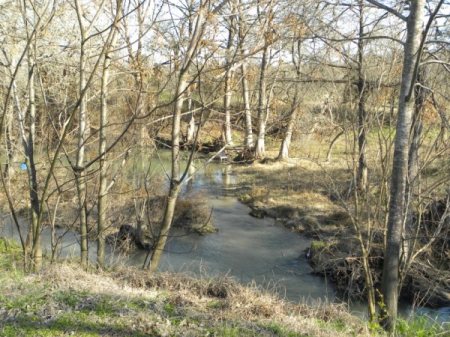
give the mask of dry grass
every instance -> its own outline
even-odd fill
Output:
[[[150,274],[146,271],[130,268],[121,268],[112,271],[96,272],[85,271],[76,264],[71,263],[47,265],[39,274],[25,275],[15,272],[19,259],[11,257],[11,262],[0,276],[0,336],[64,336],[68,335],[85,336],[263,336],[327,336],[331,334],[338,336],[370,336],[365,324],[351,315],[341,306],[326,304],[314,307],[282,301],[274,295],[254,286],[245,287],[226,277],[211,279],[198,279],[179,274],[162,273]],[[18,251],[18,247],[14,244],[9,250]]]
[[[184,228],[189,231],[201,234],[211,233],[217,230],[214,226],[211,214],[212,211],[207,199],[203,196],[197,193],[192,193],[181,197],[177,201],[174,217],[174,227]]]
[[[76,317],[85,312],[91,313],[85,319],[91,323],[78,322],[78,327],[68,322],[65,331],[86,332],[89,324],[109,327],[108,329],[91,327],[91,331],[96,331],[103,336],[113,336],[120,335],[120,331],[129,329],[130,335],[179,336],[229,336],[225,333],[231,326],[236,333],[231,336],[311,336],[369,336],[370,334],[364,323],[349,314],[343,307],[330,304],[313,307],[285,302],[273,295],[255,287],[245,287],[228,278],[204,279],[197,279],[178,274],[159,274],[151,275],[145,271],[127,268],[109,272],[95,273],[87,272],[75,265],[61,264],[49,266],[39,274],[26,276],[21,282],[6,282],[1,285],[2,293],[8,296],[10,300],[33,294],[37,302],[30,303],[34,315],[47,318],[39,323],[50,328],[54,322],[59,322],[67,311]],[[20,319],[23,310],[14,308],[14,318],[12,310],[0,311],[0,315],[10,325],[15,325],[17,331],[25,327]],[[120,329],[111,322],[120,322]]]
[[[379,287],[383,258],[382,244],[387,202],[386,189],[389,176],[384,176],[376,159],[377,154],[370,152],[370,181],[369,198],[359,197],[359,214],[356,213],[352,182],[352,167],[350,154],[343,153],[342,143],[340,150],[336,153],[335,159],[330,163],[317,160],[302,158],[293,158],[286,162],[268,160],[237,168],[242,182],[246,187],[240,199],[252,208],[252,215],[259,217],[266,215],[276,219],[290,229],[309,236],[322,243],[326,248],[313,258],[313,266],[316,273],[326,275],[343,295],[352,298],[365,298],[365,290],[364,275],[360,258],[361,252],[352,222],[352,215],[362,228],[366,228],[366,220],[370,214],[373,238],[370,257],[375,285]],[[416,264],[412,264],[404,288],[404,294],[414,301],[418,298],[431,305],[438,303],[448,303],[449,294],[447,284],[442,282],[431,273],[415,271]],[[443,258],[448,236],[441,232],[443,239],[437,240],[433,246],[438,248],[437,258],[425,252],[417,258],[419,262],[427,264],[429,259],[436,266],[445,266]],[[438,170],[436,176],[422,177],[424,187],[447,174]],[[441,193],[437,188],[429,197],[422,195],[422,202],[427,203]],[[317,153],[323,153],[323,147],[318,146]],[[421,234],[424,238],[429,234]],[[428,227],[429,233],[434,232]]]
[[[350,176],[347,169],[341,165],[333,164],[323,165],[313,161],[304,159],[291,159],[287,162],[273,162],[265,164],[258,163],[245,167],[238,168],[240,179],[247,185],[247,189],[240,198],[251,207],[267,215],[277,219],[293,230],[314,236],[328,235],[335,235],[337,231],[347,231],[351,229],[349,217],[345,209],[333,198],[348,189]]]

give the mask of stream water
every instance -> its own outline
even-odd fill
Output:
[[[309,240],[278,225],[270,218],[258,219],[249,215],[250,209],[232,196],[231,190],[239,187],[239,179],[230,166],[215,163],[199,170],[185,188],[195,192],[207,198],[212,210],[213,221],[219,232],[207,235],[189,234],[175,230],[169,239],[161,262],[160,271],[184,272],[196,276],[219,276],[226,275],[246,284],[252,282],[260,286],[277,292],[280,296],[292,301],[306,301],[310,303],[337,300],[332,286],[324,278],[310,274],[312,270],[304,256],[304,251],[309,245]],[[138,251],[128,256],[121,255],[108,247],[107,257],[110,264],[121,263],[138,266],[142,266],[145,256],[145,251]],[[69,231],[64,235],[59,252],[60,257],[79,256],[78,234]],[[0,230],[0,235],[18,239],[17,231],[8,218],[4,218]],[[439,311],[421,311],[427,315],[438,316],[439,321],[449,321],[450,315],[449,308],[444,308]],[[45,228],[42,238],[44,249],[50,250],[50,230]],[[366,310],[364,304],[353,303],[350,307],[352,311],[363,316]],[[91,243],[90,258],[95,261],[95,243]],[[405,305],[403,309],[404,314],[410,314],[411,308]],[[57,229],[57,235],[63,234],[64,229]],[[162,162],[154,167],[160,172]],[[26,232],[25,223],[22,230]]]

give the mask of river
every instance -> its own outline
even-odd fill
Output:
[[[190,182],[185,186],[184,193],[193,191],[207,199],[212,211],[213,223],[218,229],[217,233],[205,235],[191,234],[176,230],[172,231],[161,261],[160,270],[187,273],[192,275],[209,277],[227,275],[245,284],[253,282],[260,287],[276,292],[282,297],[294,302],[305,301],[312,304],[330,301],[334,302],[339,301],[332,286],[325,278],[313,275],[303,251],[309,247],[310,240],[298,235],[279,225],[271,218],[258,219],[249,215],[250,209],[236,199],[232,191],[240,186],[239,178],[231,166],[224,164],[212,163],[206,167],[198,170]],[[107,259],[109,264],[122,264],[142,266],[145,256],[145,251],[138,251],[128,256],[114,251],[108,246]],[[64,258],[79,256],[78,233],[66,232],[60,247],[59,256]],[[18,239],[17,231],[8,218],[4,218],[0,231],[0,235]],[[436,311],[421,309],[422,313],[438,317],[439,321],[450,321],[450,313],[447,307]],[[352,303],[350,307],[355,314],[364,316],[366,308],[362,303]],[[43,248],[50,250],[50,229],[45,229],[43,235]],[[408,305],[402,305],[403,315],[409,315],[412,311]],[[95,243],[91,243],[90,258],[95,261]],[[162,169],[163,160],[152,168],[160,173]],[[64,229],[57,229],[57,235],[64,234]],[[203,165],[199,161],[197,166]],[[140,170],[147,170],[145,166]],[[22,230],[26,230],[24,223]]]

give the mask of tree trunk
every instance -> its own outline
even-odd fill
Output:
[[[368,311],[369,319],[372,322],[376,320],[376,303],[375,290],[371,268],[369,262],[369,258],[370,240],[368,240],[367,246],[366,246],[362,231],[358,223],[354,222],[360,218],[358,200],[358,195],[355,189],[355,197],[356,205],[355,209],[357,214],[353,224],[360,245],[362,256],[361,255],[362,260],[364,275],[365,285],[367,289],[367,307]]]
[[[193,107],[191,94],[191,90],[188,89],[188,95],[187,102],[188,102],[187,106],[188,110],[190,113],[190,117],[187,132],[187,137],[186,142],[190,144],[194,141],[196,130],[195,116],[193,110],[192,112]]]
[[[289,115],[289,119],[285,135],[282,141],[278,157],[278,160],[287,160],[289,157],[289,147],[290,147],[293,130],[297,119],[300,97],[300,68],[301,42],[300,38],[294,42],[293,49],[293,63],[295,67],[296,73],[296,81],[294,85],[294,98],[292,104],[291,110]]]
[[[363,1],[360,0],[359,7],[359,23],[358,46],[358,82],[357,86],[358,96],[358,124],[357,128],[358,132],[358,164],[356,180],[356,187],[361,191],[366,191],[368,180],[368,169],[366,157],[366,150],[367,116],[366,104],[368,92],[366,86],[364,70],[364,26],[363,7],[364,9]]]
[[[368,181],[368,169],[366,159],[367,112],[366,108],[366,104],[368,92],[366,84],[364,69],[364,2],[361,0],[359,2],[359,23],[358,46],[358,57],[357,66],[358,78],[357,83],[358,105],[358,117],[357,121],[358,139],[358,161],[356,175],[356,187],[354,191],[357,214],[358,219],[361,217],[359,209],[359,203],[358,199],[363,196],[362,200],[368,200],[365,198]],[[362,253],[362,259],[364,274],[365,285],[367,290],[367,297],[368,313],[370,322],[375,322],[377,317],[376,312],[376,303],[375,290],[372,272],[370,265],[369,256],[371,241],[370,237],[371,227],[369,220],[365,231],[370,235],[365,241],[362,231],[359,226],[356,226],[357,233]]]
[[[18,125],[22,146],[25,154],[25,158],[27,165],[27,173],[29,181],[31,181],[30,174],[29,166],[30,161],[27,154],[28,152],[28,137],[26,132],[25,121],[25,117],[26,113],[22,110],[18,94],[17,86],[14,78],[11,83],[14,100],[14,105],[17,112]],[[24,254],[24,270],[31,270],[31,253],[33,242],[33,228],[32,223],[27,232],[27,236],[25,242],[23,246]],[[31,201],[31,188],[29,188],[29,195]],[[13,77],[13,73],[10,69],[10,76]],[[31,107],[32,103],[28,105]]]
[[[88,262],[88,238],[86,197],[85,164],[85,155],[87,99],[85,94],[81,99],[78,117],[78,138],[76,162],[75,174],[76,186],[77,188],[79,221],[80,229],[80,253],[81,265],[85,268],[87,268]],[[81,95],[86,86],[86,81],[85,66],[87,65],[86,42],[87,33],[83,25],[83,14],[78,0],[76,0],[75,3],[76,11],[80,32],[80,44],[79,73],[79,94]]]
[[[232,59],[231,50],[233,43],[234,35],[234,19],[231,15],[230,21],[230,25],[228,29],[228,39],[226,53],[226,70],[224,84],[224,108],[225,116],[224,137],[226,145],[232,145],[233,141],[232,139],[231,120],[231,111],[230,111],[232,95],[231,85],[233,74],[231,67]]]
[[[84,162],[86,126],[86,98],[83,97],[79,110],[79,121],[78,144],[76,164],[76,181],[78,198],[80,233],[80,241],[81,263],[82,267],[87,267],[88,261],[87,215],[86,210],[86,188]],[[79,92],[81,93],[86,84],[84,68],[85,64],[85,51],[82,43],[79,70]]]
[[[255,158],[263,158],[265,155],[265,143],[266,123],[268,110],[266,86],[266,75],[269,53],[269,47],[265,46],[263,50],[261,65],[259,87],[258,112],[258,131],[256,144],[255,149]]]
[[[101,104],[100,119],[99,142],[99,171],[99,189],[97,201],[98,218],[97,229],[97,268],[104,268],[105,256],[105,237],[106,219],[107,197],[107,180],[106,157],[107,140],[106,137],[106,129],[108,121],[108,106],[107,102],[108,94],[109,70],[111,62],[111,49],[114,47],[117,34],[117,22],[114,22],[112,29],[114,30],[110,45],[105,52],[104,59],[101,82]],[[121,13],[122,0],[118,0],[117,5],[116,12]]]
[[[173,219],[176,203],[180,189],[180,168],[179,164],[180,148],[180,136],[181,116],[184,98],[184,93],[188,85],[186,78],[186,72],[181,71],[176,92],[176,100],[173,114],[172,135],[172,171],[169,192],[162,225],[157,240],[156,244],[153,248],[151,256],[149,268],[152,272],[157,270],[169,234]]]
[[[15,156],[15,152],[13,138],[13,130],[12,126],[13,114],[13,106],[11,109],[7,109],[5,116],[5,137],[7,160],[3,173],[5,177],[10,178],[14,173],[14,164],[13,164]]]
[[[168,198],[167,203],[165,210],[163,223],[159,234],[157,242],[153,250],[151,257],[149,268],[150,272],[155,272],[159,266],[161,257],[167,241],[172,223],[176,204],[179,192],[179,187],[180,187],[177,183],[175,186],[171,187]]]
[[[105,53],[101,86],[101,106],[100,119],[99,142],[99,155],[101,156],[99,160],[99,167],[100,171],[99,176],[99,189],[97,201],[98,218],[97,227],[97,268],[104,268],[105,242],[104,232],[106,225],[106,197],[107,181],[106,158],[106,154],[102,154],[106,151],[106,129],[108,114],[107,100],[108,90],[107,86],[109,78],[109,72],[110,58],[109,53]]]
[[[36,271],[40,270],[42,263],[41,234],[38,227],[38,223],[40,204],[38,193],[38,188],[37,175],[35,163],[34,153],[35,137],[36,123],[35,82],[35,66],[34,57],[31,50],[28,51],[28,72],[29,76],[28,80],[29,92],[29,129],[28,140],[26,148],[26,156],[28,172],[31,209],[31,225],[32,233],[31,237],[33,242],[31,254],[33,263],[33,269]]]
[[[230,70],[227,70],[227,72],[225,76],[225,92],[224,99],[225,121],[225,125],[224,129],[225,133],[225,137],[224,137],[226,145],[232,145],[233,141],[232,139],[231,118],[231,110],[230,112],[232,94],[231,87],[230,89],[231,83],[232,75]]]
[[[238,19],[239,55],[241,59],[241,67],[242,83],[242,94],[244,107],[245,123],[245,143],[244,145],[247,150],[251,150],[253,147],[253,131],[251,110],[250,103],[250,96],[249,85],[247,75],[247,64],[245,59],[246,55],[245,50],[244,43],[246,32],[246,28],[245,17],[241,7],[241,1],[237,0],[238,15]]]
[[[387,314],[384,323],[386,328],[392,332],[395,328],[395,321],[397,317],[399,286],[399,270],[400,252],[405,212],[405,191],[408,178],[408,164],[409,138],[412,117],[414,110],[414,91],[410,88],[415,84],[414,71],[420,45],[421,31],[424,15],[425,0],[410,1],[410,14],[407,20],[407,37],[404,49],[404,55],[401,88],[400,92],[392,172],[386,246],[383,269],[382,284],[383,299],[386,306]]]
[[[419,223],[414,223],[412,204],[412,195],[420,195],[419,176],[419,150],[423,127],[422,115],[425,104],[430,93],[428,89],[426,89],[428,82],[427,78],[426,67],[422,66],[419,70],[417,81],[422,85],[415,88],[415,108],[411,131],[411,143],[409,148],[408,161],[408,178],[405,195],[406,211],[406,215],[404,223],[401,260],[400,283],[402,283],[411,262],[414,252],[414,248],[417,241],[416,234],[418,229]]]
[[[138,28],[137,45],[136,51],[133,47],[133,43],[129,34],[127,22],[126,20],[121,21],[125,32],[128,55],[133,69],[134,90],[136,97],[136,108],[135,115],[140,116],[145,112],[146,106],[146,102],[145,98],[146,92],[146,79],[143,62],[142,53],[142,42],[144,38],[145,29],[144,24],[145,11],[142,6],[138,6],[137,11]],[[146,221],[144,219],[143,215],[146,205],[146,200],[138,200],[136,202],[136,237],[138,244],[144,247],[146,243],[145,236],[148,229]],[[147,135],[147,127],[145,123],[140,123],[135,130],[136,136],[139,140],[139,151],[144,151]],[[144,163],[142,161],[139,165],[138,174],[134,176],[137,178],[136,188],[140,188],[146,184],[143,171],[144,167]]]
[[[247,71],[245,62],[244,60],[241,66],[242,80],[242,91],[244,107],[245,123],[245,148],[249,150],[253,148],[253,133],[252,118],[250,104],[249,86],[247,78]]]
[[[282,141],[278,157],[279,160],[287,160],[289,157],[289,149],[291,142],[293,131],[298,114],[298,98],[294,98],[293,106],[289,117],[289,120],[285,135]],[[296,83],[296,87],[300,86]],[[297,87],[295,90],[298,91]],[[298,95],[297,93],[296,96]]]
[[[193,33],[181,67],[179,72],[178,81],[175,93],[175,102],[173,114],[172,129],[172,151],[171,166],[172,164],[169,192],[161,229],[155,245],[151,254],[149,269],[152,271],[156,271],[159,265],[162,254],[169,234],[173,219],[176,203],[181,186],[182,181],[189,169],[191,162],[189,161],[185,174],[180,178],[180,145],[181,117],[184,99],[184,95],[188,86],[187,76],[194,57],[198,51],[200,41],[204,31],[206,23],[205,18],[206,7],[202,6],[198,10],[198,14],[195,28]],[[147,267],[147,258],[144,264],[144,268]]]
[[[226,67],[227,69],[225,75],[225,94],[223,98],[223,107],[225,111],[225,125],[224,129],[225,133],[225,142],[228,146],[233,144],[233,136],[231,130],[231,110],[230,112],[231,104],[231,100],[232,94],[231,87],[231,83],[233,76],[231,69],[230,51],[233,37],[232,29],[230,27],[230,32],[228,37],[227,56],[227,61]]]
[[[36,56],[34,53],[36,49],[36,37],[31,37],[29,26],[32,22],[27,17],[27,10],[25,2],[22,9],[22,14],[25,27],[25,32],[30,45],[26,52],[28,72],[28,77],[27,81],[28,89],[28,102],[27,113],[21,110],[15,80],[12,82],[15,99],[19,117],[19,127],[21,135],[27,169],[28,183],[28,189],[30,201],[30,213],[31,223],[28,230],[24,251],[24,255],[25,269],[29,270],[40,271],[42,264],[41,235],[39,227],[40,200],[38,194],[38,187],[37,174],[34,155],[35,147],[36,125],[36,97],[35,86]],[[26,124],[28,127],[28,134],[26,131]]]
[[[193,143],[195,138],[196,130],[195,114],[192,110],[193,106],[192,93],[194,90],[193,86],[189,86],[186,91],[188,110],[190,113],[190,117],[187,132],[187,137],[186,142],[189,144]],[[192,37],[194,26],[193,16],[195,7],[194,4],[194,0],[189,0],[188,9],[189,15],[188,26],[188,30],[189,38],[193,38]]]

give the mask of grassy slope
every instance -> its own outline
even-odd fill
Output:
[[[151,275],[137,269],[124,269],[99,273],[85,271],[73,264],[58,264],[46,266],[40,274],[24,275],[19,269],[19,248],[0,239],[0,336],[212,336],[369,336],[366,324],[336,306],[326,305],[318,308],[289,304],[257,289],[240,286],[229,279],[199,280],[180,275],[166,274]]]

